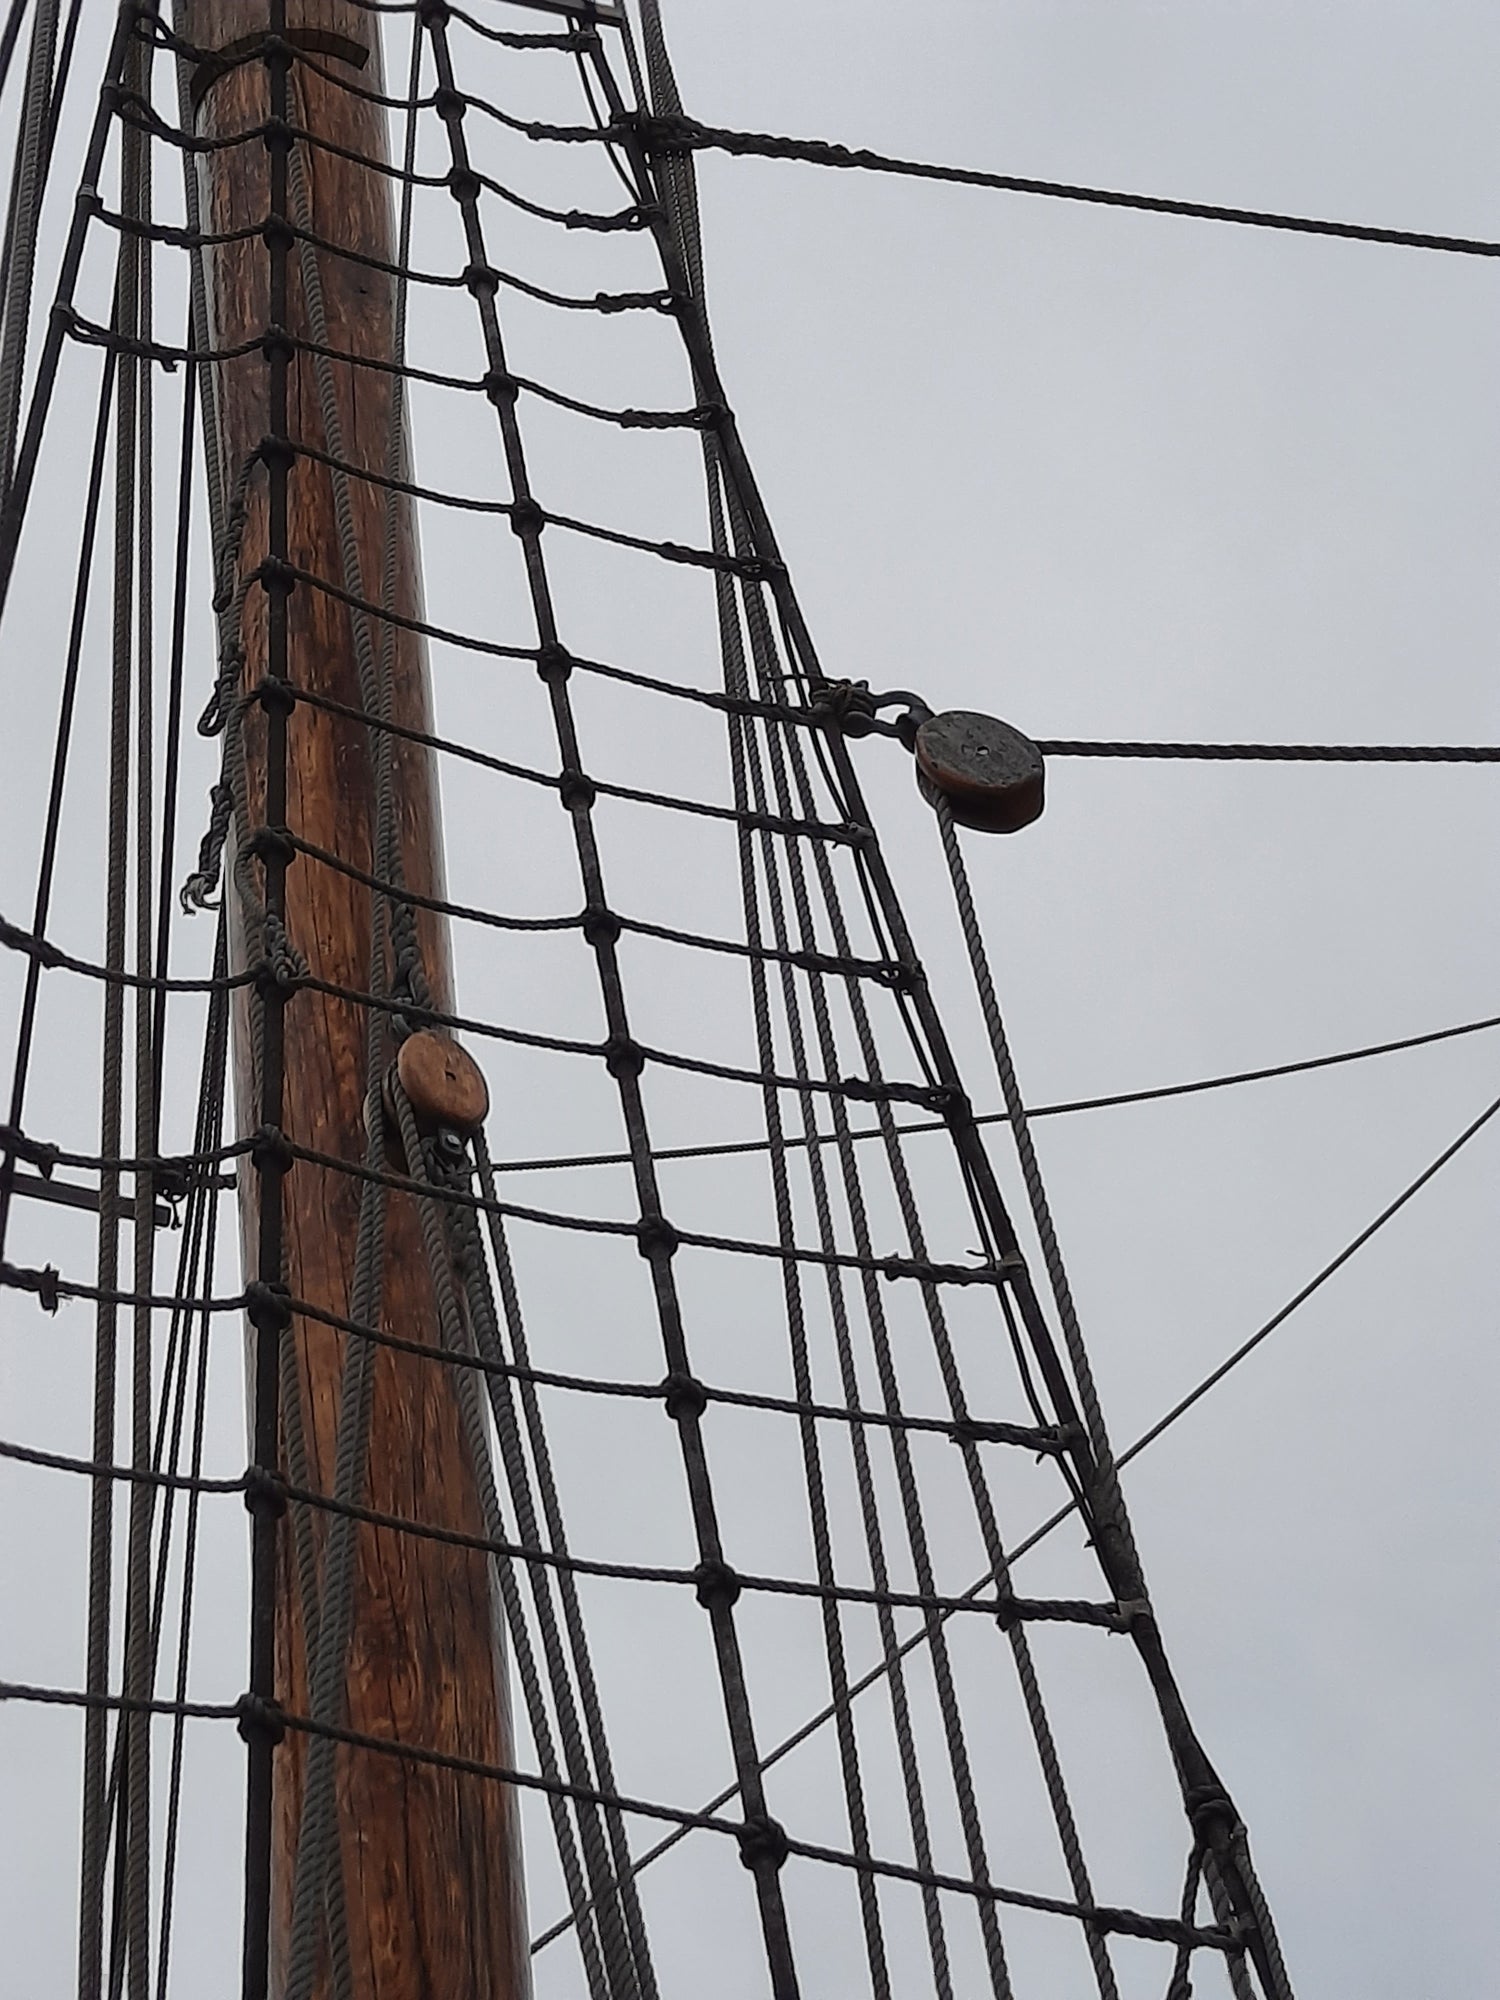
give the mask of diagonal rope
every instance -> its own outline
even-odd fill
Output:
[[[827,141],[745,132],[710,126],[678,113],[634,121],[634,128],[651,148],[671,158],[710,148],[731,154],[865,171],[1048,198],[1068,202],[1225,223],[1266,230],[1487,258],[1500,257],[1500,242],[1457,235],[1347,222],[1170,197],[1161,197],[1050,180],[915,161]],[[531,126],[526,135],[539,139],[569,139],[575,135],[558,128]]]
[[[1087,1351],[1032,1139],[950,805],[940,791],[933,801],[960,922],[1030,1207],[1094,1458],[1090,1501],[1118,1535],[1134,1595],[1144,1602],[1146,1591]],[[1190,1729],[1153,1630],[1142,1621],[1137,1641],[1159,1698],[1190,1813],[1201,1810],[1205,1793],[1225,1802],[1219,1822],[1209,1828],[1203,1869],[1219,1921],[1235,1919],[1239,1893],[1251,1898],[1256,1926],[1257,1963],[1271,2000],[1291,2000],[1292,1991],[1270,1914],[1256,1882],[1243,1827]],[[1249,1971],[1239,1959],[1227,1968],[1239,2000],[1254,2000]],[[1231,1861],[1239,1881],[1233,1887],[1223,1879]]]

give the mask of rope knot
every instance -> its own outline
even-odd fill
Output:
[[[1206,1784],[1187,1788],[1184,1796],[1189,1822],[1200,1837],[1210,1837],[1213,1831],[1223,1828],[1233,1833],[1240,1825],[1239,1816],[1232,1801],[1219,1784]]]
[[[818,690],[817,699],[808,707],[810,716],[840,729],[847,735],[857,738],[868,734],[877,717],[877,702],[867,681],[844,680],[832,682]]]
[[[279,1703],[272,1698],[246,1692],[235,1703],[238,1733],[247,1744],[268,1743],[274,1747],[284,1739],[286,1728],[284,1712]]]
[[[291,1324],[290,1295],[286,1288],[256,1279],[245,1287],[244,1302],[247,1315],[259,1334],[278,1335],[287,1331]]]
[[[622,1035],[612,1035],[602,1046],[607,1069],[618,1080],[639,1077],[645,1065],[645,1052],[633,1039]]]
[[[255,828],[248,843],[248,851],[263,863],[276,862],[288,867],[295,861],[298,851],[294,838],[287,827],[263,823]]]
[[[708,1393],[703,1383],[689,1373],[675,1370],[666,1376],[661,1385],[667,1415],[674,1421],[685,1416],[695,1418],[701,1417],[708,1404]]]
[[[591,808],[596,798],[596,789],[592,781],[580,770],[574,767],[567,767],[560,773],[558,787],[561,802],[566,810]]]
[[[586,942],[593,946],[611,945],[618,940],[622,928],[620,919],[603,904],[590,904],[584,910],[581,921],[581,929]]]
[[[733,1606],[741,1592],[740,1580],[734,1570],[720,1558],[708,1558],[698,1564],[692,1573],[698,1602],[706,1611],[727,1610]]]
[[[768,1815],[760,1815],[745,1822],[738,1832],[737,1837],[742,1865],[753,1871],[761,1867],[767,1867],[778,1872],[787,1859],[790,1849],[787,1835],[780,1823]]]
[[[288,1502],[287,1484],[279,1470],[253,1465],[246,1470],[243,1482],[243,1497],[246,1510],[257,1519],[278,1519],[286,1514]]]
[[[657,1253],[672,1257],[679,1246],[678,1232],[662,1214],[642,1215],[634,1228],[641,1255],[648,1258]]]

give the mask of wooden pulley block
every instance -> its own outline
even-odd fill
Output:
[[[1000,833],[1016,831],[1039,818],[1044,806],[1044,762],[1037,745],[1009,724],[987,715],[966,711],[946,711],[927,718],[917,729],[914,748],[920,788],[930,803],[945,797],[956,822],[972,829]]]
[[[393,1070],[412,1106],[418,1125],[425,1130],[452,1130],[464,1135],[473,1132],[482,1124],[489,1108],[489,1093],[483,1074],[475,1062],[458,1043],[438,1032],[422,1029],[411,1034],[401,1043]]]

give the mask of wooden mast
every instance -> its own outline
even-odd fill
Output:
[[[525,2000],[529,1979],[514,1794],[490,1781],[340,1745],[336,1753],[337,1848],[354,1995],[367,2000]],[[473,1552],[362,1525],[358,1534],[344,1724],[352,1730],[495,1764],[512,1763],[509,1716],[486,1558]],[[182,26],[190,43],[239,60],[200,62],[193,80],[198,136],[217,140],[263,126],[271,103],[267,62],[245,59],[282,17],[286,39],[314,58],[290,65],[289,121],[340,151],[298,144],[313,234],[386,264],[394,258],[390,181],[363,161],[387,159],[385,111],[328,78],[382,89],[377,15],[340,0],[187,0]],[[473,1467],[465,1448],[453,1370],[378,1348],[364,1505],[476,1535],[484,1532]],[[284,1006],[283,1128],[294,1143],[356,1162],[364,1158],[365,1009],[301,989]],[[371,872],[375,815],[372,736],[364,726],[299,702],[285,722],[285,824],[298,838]],[[259,233],[209,251],[208,290],[213,345],[251,350],[213,370],[225,488],[271,431],[270,364],[258,345],[270,322],[272,249]],[[282,1180],[282,1255],[290,1294],[338,1316],[350,1312],[361,1183],[299,1162]],[[301,853],[285,873],[286,932],[320,980],[363,991],[370,980],[371,896],[359,882]],[[278,1465],[288,1467],[289,1418],[299,1424],[310,1486],[331,1492],[345,1336],[300,1316],[285,1337]],[[291,685],[361,709],[351,612],[335,597],[301,584],[287,598],[284,656]],[[285,1987],[308,1737],[291,1729],[271,1756],[270,1996]],[[381,270],[318,251],[329,347],[387,361],[394,355],[393,284]],[[404,1338],[438,1346],[442,1339],[414,1200],[393,1192],[386,1206],[383,1325]],[[299,456],[286,474],[285,553],[295,567],[342,586],[346,573],[329,471]],[[204,228],[213,233],[260,227],[270,210],[269,148],[260,137],[200,156]],[[394,759],[405,881],[416,893],[442,894],[436,772],[428,752],[397,738]],[[274,1693],[287,1712],[308,1713],[310,1661],[289,1516],[278,1529]],[[371,470],[384,470],[392,428],[392,376],[332,363],[345,457]],[[380,598],[389,496],[354,478],[347,482],[365,596]],[[396,723],[430,729],[426,661],[420,640],[398,631],[391,661],[389,702]],[[286,366],[286,433],[325,451],[315,358],[298,350]],[[420,611],[419,557],[411,505],[397,500],[395,608],[407,617]],[[248,826],[267,821],[267,722],[255,707],[246,719]],[[268,672],[268,592],[252,586],[242,620],[247,691]],[[435,1005],[452,1004],[444,923],[419,911],[421,955]],[[240,1129],[259,1126],[248,1003],[234,1023]],[[252,477],[240,573],[255,569],[269,549],[268,478]],[[289,331],[311,337],[295,249],[286,256]],[[244,1175],[241,1198],[249,1275],[261,1235],[256,1175]],[[313,1990],[320,2000],[332,1990],[326,1944]],[[311,1515],[315,1544],[326,1541],[327,1517]]]

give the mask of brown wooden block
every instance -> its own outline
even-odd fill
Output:
[[[395,1071],[420,1124],[453,1129],[464,1134],[480,1127],[490,1107],[486,1081],[476,1062],[455,1041],[430,1030],[422,1030],[410,1035],[400,1046]]]
[[[916,733],[915,752],[920,787],[931,802],[937,794],[948,800],[954,819],[968,828],[991,832],[1014,832],[1038,819],[1044,806],[1044,766],[1041,752],[1031,740],[1003,721],[973,711],[946,711],[924,720]]]

